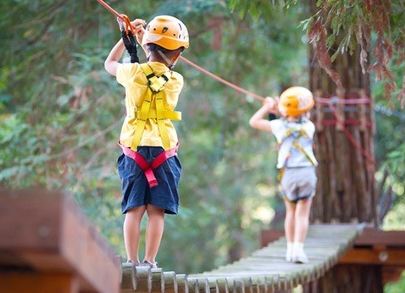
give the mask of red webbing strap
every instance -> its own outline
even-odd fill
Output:
[[[152,169],[156,169],[168,159],[171,157],[175,156],[177,153],[178,148],[176,145],[176,147],[162,152],[152,161],[151,166]]]
[[[134,160],[138,166],[142,169],[148,182],[150,188],[157,186],[158,182],[152,169],[156,169],[171,157],[175,156],[177,154],[178,146],[169,150],[163,151],[149,164],[146,159],[138,152],[134,151],[129,148],[119,144],[125,156],[126,156]]]
[[[359,150],[361,154],[365,157],[366,161],[369,165],[374,167],[375,163],[374,159],[370,153],[365,149],[361,146],[361,144],[357,141],[356,140],[350,132],[347,127],[343,127],[343,133],[344,133],[346,137],[353,146]],[[335,119],[338,120],[338,116],[336,107],[331,103],[330,102],[329,106]]]

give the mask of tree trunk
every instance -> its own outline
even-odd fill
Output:
[[[364,222],[378,224],[376,208],[374,176],[375,168],[373,160],[373,111],[371,105],[351,105],[335,104],[331,105],[318,105],[312,120],[316,121],[317,131],[315,137],[315,151],[319,162],[317,194],[314,199],[311,222]],[[339,55],[332,65],[341,77],[345,93],[337,93],[336,86],[324,70],[320,68],[312,49],[310,53],[310,87],[317,97],[329,98],[335,97],[355,99],[365,96],[369,97],[370,89],[369,74],[363,74],[360,65],[360,48],[351,54]],[[360,91],[364,90],[364,96]]]
[[[314,199],[311,217],[311,222],[329,223],[334,222],[364,222],[378,225],[377,206],[375,195],[373,138],[374,134],[372,105],[323,104],[317,103],[315,114],[312,118],[316,125],[315,150],[319,165],[317,169],[318,182],[316,195]],[[363,74],[360,64],[360,47],[353,52],[340,55],[332,62],[332,67],[340,76],[344,90],[338,90],[335,83],[319,65],[313,49],[310,49],[310,88],[315,94],[315,98],[320,97],[326,98],[337,97],[344,99],[357,99],[366,96],[370,97],[370,79],[368,73]],[[304,292],[308,293],[325,292],[349,292],[353,293],[374,292],[383,292],[381,267],[375,266],[367,266],[341,265],[335,267],[321,278],[304,287]],[[316,0],[309,0],[312,15],[315,11]]]

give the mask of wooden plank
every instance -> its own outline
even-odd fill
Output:
[[[19,192],[0,189],[0,250],[14,251],[22,249],[33,249],[55,251],[57,250],[60,236],[59,231],[61,220],[59,215],[61,204],[60,198],[53,193],[37,189],[30,191],[28,190]]]
[[[339,260],[339,264],[354,264],[375,265],[392,266],[396,266],[405,268],[405,249],[401,249],[389,248],[381,250],[377,250],[368,248],[354,248],[345,253]]]
[[[366,246],[383,245],[393,247],[405,247],[405,231],[386,231],[378,229],[366,227],[360,235],[356,238],[355,243],[356,246]]]
[[[124,263],[126,264],[122,264],[122,269],[121,288],[121,292],[123,289],[128,290],[134,290],[136,287],[135,268],[136,267],[129,263]]]
[[[119,291],[120,277],[120,264],[118,259],[112,249],[108,246],[106,241],[98,234],[95,228],[88,221],[78,207],[71,198],[67,196],[63,196],[63,211],[62,209],[63,219],[61,229],[60,252],[71,264],[81,276],[100,292],[110,293]]]
[[[176,276],[177,282],[178,292],[181,293],[189,293],[189,284],[187,278],[188,277],[184,274],[179,274]],[[191,289],[190,292],[192,292]]]
[[[33,272],[29,273],[25,272],[2,272],[0,275],[0,292],[33,293],[80,293],[80,287],[79,280],[73,274],[59,273],[39,273]]]
[[[163,277],[162,292],[169,293],[176,293],[178,292],[176,276],[176,273],[172,271],[168,272],[163,272]]]
[[[60,192],[52,192],[40,189],[30,189],[19,191],[12,191],[4,189],[0,189],[0,253],[0,267],[8,269],[28,269],[39,272],[53,271],[77,274],[81,290],[94,291],[109,293],[119,292],[119,285],[121,277],[120,264],[114,253],[108,246],[106,241],[98,235],[97,231],[92,227],[71,197]],[[3,256],[8,254],[15,256],[16,261],[9,260],[11,259]]]
[[[354,242],[354,246],[370,246],[381,245],[393,247],[405,247],[405,231],[386,231],[374,228],[369,227],[365,227],[363,231],[356,238]],[[279,239],[278,236],[283,237],[284,232],[281,230],[265,230],[261,232],[262,238],[262,245],[268,245],[274,239]],[[307,240],[310,241],[310,239]]]
[[[138,293],[139,292],[147,292],[147,293],[151,292],[152,284],[152,278],[151,269],[152,268],[148,267],[137,266],[136,268],[135,266],[135,285],[134,289],[136,289]]]
[[[164,288],[163,273],[161,268],[151,269],[151,292],[164,292]]]

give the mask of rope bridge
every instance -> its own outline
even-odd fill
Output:
[[[238,261],[201,274],[178,274],[172,271],[122,265],[118,258],[98,232],[88,221],[79,207],[71,197],[63,193],[30,188],[22,191],[8,190],[0,188],[0,292],[28,292],[32,293],[59,292],[77,293],[81,292],[122,293],[138,292],[187,293],[195,292],[206,293],[210,292],[261,293],[279,292],[293,288],[300,284],[307,284],[325,275],[337,262],[387,266],[389,268],[405,268],[405,232],[368,231],[360,225],[314,225],[310,227],[305,247],[310,262],[306,264],[294,264],[284,261],[286,240],[280,239]],[[356,250],[351,249],[355,241]]]
[[[181,292],[214,292],[218,293],[227,292],[272,292],[291,289],[300,284],[305,284],[321,277],[332,267],[337,264],[338,260],[352,245],[356,237],[362,230],[362,225],[312,225],[309,230],[308,236],[305,242],[305,250],[310,260],[308,264],[293,264],[285,261],[285,251],[286,243],[284,238],[276,241],[261,249],[256,251],[251,256],[208,272],[186,275],[160,269],[151,269],[124,264],[122,270],[121,293],[139,292],[145,293],[154,292],[176,293]]]

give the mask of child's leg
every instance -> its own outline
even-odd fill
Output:
[[[308,229],[310,209],[312,201],[311,197],[310,199],[299,200],[297,204],[295,215],[295,229],[294,238],[293,257],[293,261],[297,263],[307,263],[308,259],[304,251],[304,243],[307,233]]]
[[[140,224],[144,213],[146,209],[145,205],[131,209],[125,214],[124,227],[123,226],[124,233],[124,237],[125,247],[127,255],[127,259],[132,261],[135,263],[139,263],[139,257],[138,252],[140,233]]]
[[[295,225],[295,216],[296,204],[287,200],[288,199],[284,199],[285,204],[286,208],[286,215],[284,225],[286,240],[287,238],[287,243],[291,243],[294,241]]]
[[[312,201],[312,198],[307,199],[299,200],[296,206],[295,217],[295,221],[294,242],[296,242],[303,243],[306,237],[308,229],[309,221],[310,209]]]
[[[148,222],[146,234],[146,241],[145,260],[151,263],[154,263],[158,252],[163,233],[164,229],[164,210],[158,207],[151,205],[147,205]]]
[[[292,262],[293,250],[293,243],[295,227],[294,226],[295,222],[294,218],[296,205],[286,199],[284,199],[285,204],[286,208],[286,215],[284,224],[285,234],[287,241],[286,260],[290,262],[291,260]]]

